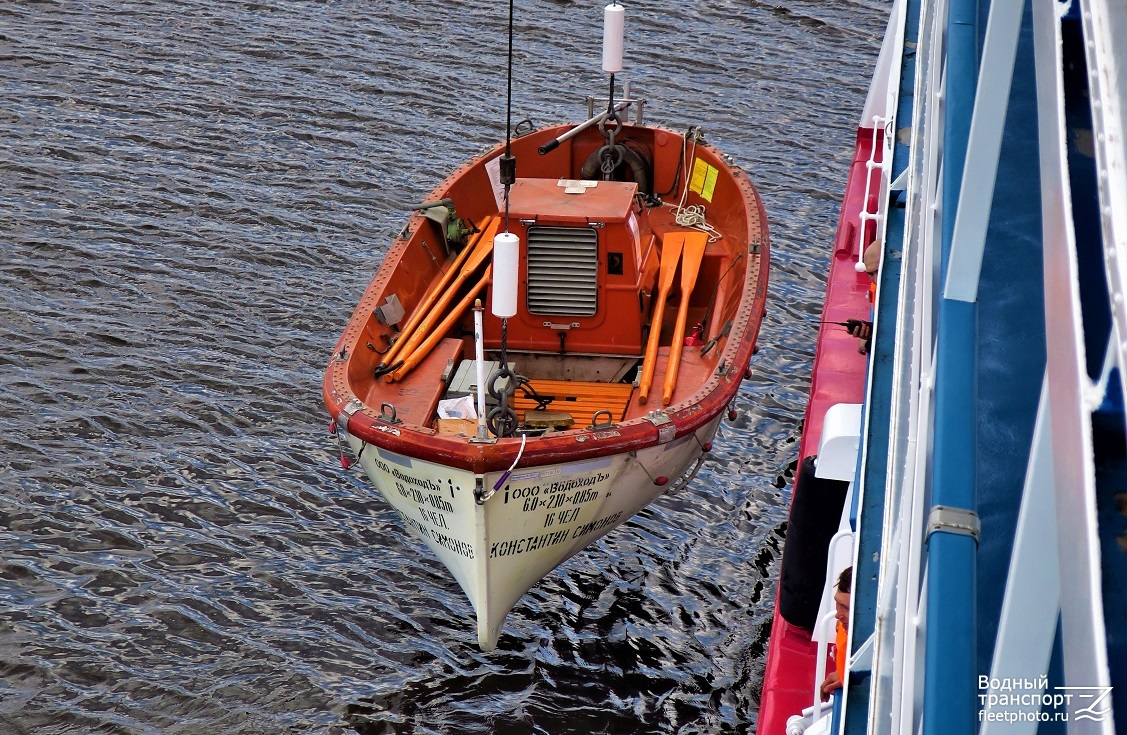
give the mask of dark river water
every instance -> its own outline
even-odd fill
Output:
[[[771,298],[754,370],[709,460],[690,489],[659,501],[548,577],[515,607],[495,653],[478,651],[472,609],[451,577],[396,522],[395,515],[355,469],[341,469],[320,397],[321,374],[340,331],[410,205],[421,200],[454,166],[504,136],[505,3],[153,0],[4,2],[0,18],[0,734],[167,733],[742,733],[754,731],[791,476],[832,235],[855,130],[888,9],[887,0],[628,1],[624,79],[648,100],[648,119],[676,128],[694,124],[749,171],[766,201],[773,241]],[[523,0],[517,3],[514,117],[541,124],[584,117],[583,95],[606,93],[600,65],[602,2]]]

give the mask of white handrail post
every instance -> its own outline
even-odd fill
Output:
[[[826,674],[825,664],[828,653],[828,626],[835,622],[835,614],[831,612],[821,618],[817,623],[816,631],[823,633],[819,637],[815,665],[814,669],[812,726],[817,723],[821,715],[821,708],[820,691],[822,682],[825,678]]]
[[[868,210],[872,184],[871,175],[874,168],[879,168],[881,178],[878,192],[883,191],[888,167],[887,162],[883,160],[878,165],[876,158],[879,131],[883,130],[885,119],[875,115],[872,119],[872,138],[869,156],[866,166],[865,192],[862,207],[859,216],[859,225],[857,237],[857,258],[856,269],[859,273],[864,271],[864,252],[866,248],[865,235],[866,225],[869,220],[879,221],[881,215],[881,204],[878,200],[876,212],[870,213]]]

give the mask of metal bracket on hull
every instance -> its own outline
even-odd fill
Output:
[[[475,479],[474,499],[478,505],[482,505],[492,497],[496,492],[496,488],[486,488],[484,484],[484,476],[478,474]]]
[[[644,417],[658,428],[658,441],[663,444],[669,442],[675,437],[676,429],[669,415],[660,410],[652,411]]]
[[[337,417],[337,423],[338,427],[347,433],[347,425],[350,418],[365,406],[359,399],[354,396],[346,403],[342,406]]]
[[[927,539],[935,532],[944,532],[971,536],[977,545],[979,541],[981,524],[977,513],[966,509],[939,505],[933,507],[928,519],[926,534]]]
[[[703,452],[698,458],[690,470],[669,486],[665,493],[669,494],[675,494],[692,483],[699,471],[707,455]]]

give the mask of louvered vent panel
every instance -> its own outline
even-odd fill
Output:
[[[527,304],[530,313],[541,315],[592,316],[597,312],[598,239],[596,230],[585,227],[549,227],[539,226],[528,229],[528,273]]]

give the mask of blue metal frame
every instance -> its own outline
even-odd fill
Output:
[[[968,535],[939,530],[931,534],[928,545],[928,573],[923,725],[924,735],[973,732],[977,729],[976,632],[976,540]],[[941,298],[938,315],[934,465],[932,505],[975,511],[976,303]],[[946,87],[943,156],[942,273],[947,272],[956,212],[961,186],[976,90],[979,55],[979,8],[976,0],[951,0],[947,22]]]

